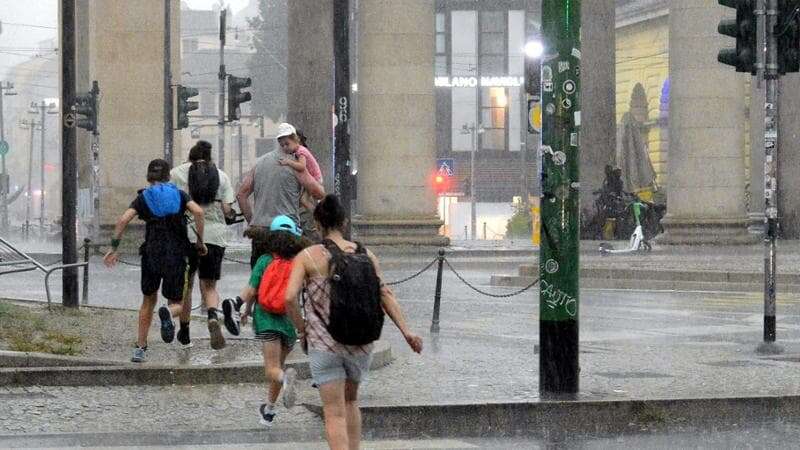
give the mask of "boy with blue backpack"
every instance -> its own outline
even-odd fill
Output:
[[[172,318],[181,315],[181,329],[178,333],[178,342],[189,341],[189,320],[190,308],[184,308],[182,303],[187,274],[187,255],[190,244],[187,233],[185,214],[187,210],[194,216],[195,224],[199,236],[203,236],[204,216],[203,209],[169,181],[170,164],[162,159],[155,159],[148,164],[147,179],[150,186],[138,192],[137,196],[117,222],[111,243],[111,250],[103,257],[106,267],[114,267],[118,260],[117,248],[128,224],[137,217],[145,222],[145,240],[139,250],[141,257],[141,289],[144,297],[139,313],[137,346],[134,351],[131,362],[144,362],[147,348],[147,337],[160,286],[163,296],[168,300],[168,306],[162,306],[158,312],[161,323],[161,338],[169,344],[175,337],[175,329]],[[203,255],[208,252],[201,238],[195,244],[199,254]]]

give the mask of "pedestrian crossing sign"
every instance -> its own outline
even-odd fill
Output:
[[[454,176],[455,169],[454,164],[454,158],[442,158],[437,160],[437,174],[445,176],[450,177]]]

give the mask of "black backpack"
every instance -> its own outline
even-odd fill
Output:
[[[380,338],[384,320],[384,313],[381,303],[380,282],[374,266],[365,249],[360,243],[356,242],[357,248],[355,253],[345,253],[333,241],[325,239],[322,243],[332,256],[330,264],[330,312],[327,330],[336,341],[345,345],[366,345]]]

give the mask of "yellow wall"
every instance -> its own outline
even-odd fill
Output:
[[[625,113],[629,111],[631,95],[636,84],[641,83],[645,90],[649,106],[648,120],[651,125],[647,140],[651,158],[661,186],[665,186],[667,169],[666,152],[662,152],[660,131],[657,124],[662,86],[668,76],[668,16],[658,18],[616,29],[616,106],[617,124]]]

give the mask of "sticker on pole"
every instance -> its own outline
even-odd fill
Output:
[[[74,128],[76,125],[76,118],[74,114],[75,113],[70,112],[65,115],[64,120],[64,125],[69,128]]]
[[[9,151],[9,146],[7,142],[3,140],[0,140],[0,156],[5,156]]]
[[[540,102],[531,102],[529,109],[529,123],[531,130],[537,133],[541,133],[542,127],[542,106]]]

